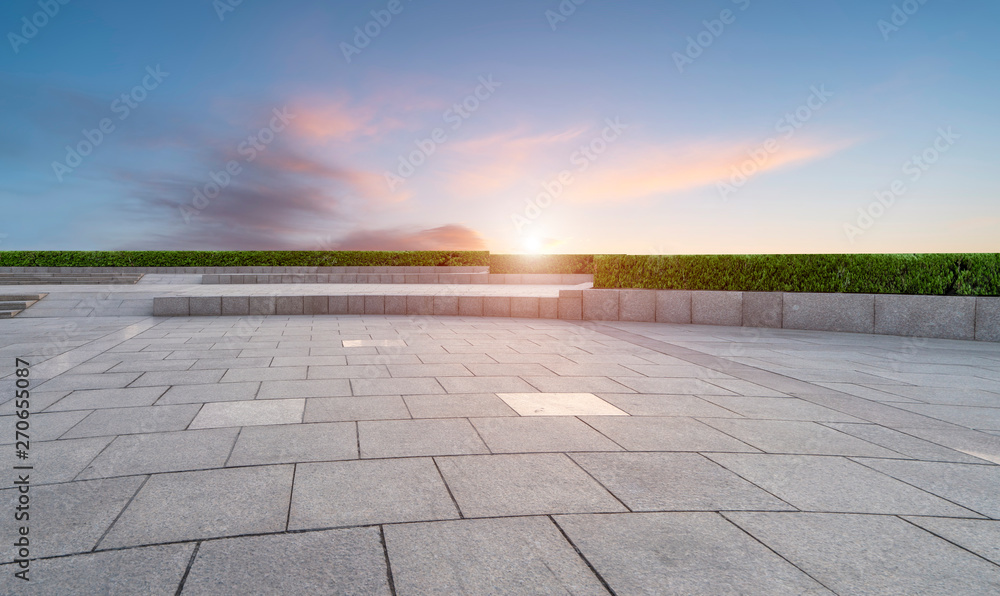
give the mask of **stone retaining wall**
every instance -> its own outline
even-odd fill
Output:
[[[154,316],[206,316],[350,314],[490,316],[502,317],[651,322],[814,330],[1000,342],[1000,298],[935,296],[731,292],[613,289],[590,289],[586,290],[561,290],[558,298],[530,297],[374,295],[324,296],[161,297],[154,299]]]
[[[440,271],[429,273],[369,273],[363,272],[353,273],[271,274],[205,274],[202,279],[202,284],[272,284],[295,283],[424,284],[524,284],[547,285],[575,285],[593,282],[593,275],[587,274],[490,274],[485,272],[469,273]]]

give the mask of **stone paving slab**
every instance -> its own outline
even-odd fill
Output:
[[[685,453],[577,453],[569,456],[633,511],[752,510],[796,510],[793,507],[699,454]]]
[[[930,571],[952,562],[980,593],[983,566],[969,566],[967,556],[992,566],[1000,436],[988,421],[1000,400],[1000,347],[991,343],[953,340],[910,340],[890,336],[619,321],[563,321],[536,319],[534,300],[505,302],[527,318],[476,317],[476,300],[465,302],[466,316],[298,315],[151,318],[120,315],[143,297],[136,285],[108,296],[66,289],[60,309],[73,310],[96,297],[105,303],[90,316],[17,318],[0,321],[0,355],[32,359],[31,472],[33,574],[53,573],[65,594],[116,583],[107,569],[119,555],[124,569],[146,562],[149,577],[126,579],[124,591],[183,593],[248,593],[256,585],[307,593],[392,590],[396,593],[586,592],[661,593],[672,584],[682,593],[726,593],[729,577],[746,576],[736,593],[810,593],[817,585],[792,579],[802,572],[843,593],[886,592],[865,556],[880,543],[864,523],[854,528],[859,547],[811,516],[897,520],[884,531],[895,540],[886,561],[910,551]],[[496,394],[589,393],[627,415],[523,416]],[[17,409],[10,394],[0,396],[0,441],[11,466]],[[649,297],[628,294],[618,301],[619,316],[645,316]],[[919,570],[900,584],[910,593],[932,593],[938,584]],[[774,301],[754,303],[743,296],[742,316],[775,315]],[[781,515],[782,523],[733,526],[736,516]],[[179,553],[194,561],[186,580],[174,575]],[[680,552],[669,569],[643,553]],[[62,566],[81,560],[76,585]],[[601,522],[558,527],[569,516]],[[9,514],[0,525],[5,537],[14,532]],[[811,549],[828,543],[831,550],[817,558]],[[9,486],[0,491],[5,501],[17,496]],[[573,308],[552,296],[552,309]],[[177,291],[164,282],[146,290]]]
[[[927,515],[980,518],[977,513],[845,458],[796,455],[744,454],[706,454],[712,460],[801,510],[827,512]],[[877,460],[865,460],[866,465],[875,466]],[[881,460],[892,464],[896,460]]]
[[[13,580],[14,564],[0,565],[0,586],[18,583],[16,592],[4,592],[10,594],[48,596],[55,594],[102,594],[114,595],[141,594],[153,596],[172,596],[176,594],[195,548],[193,543],[138,548],[48,559],[36,564],[42,569],[29,572],[30,581]]]
[[[485,519],[388,526],[385,531],[386,545],[398,594],[572,594],[582,596],[606,596],[608,592],[550,519],[531,517],[527,518]]]
[[[284,531],[286,524],[293,466],[283,465],[186,472],[154,475],[149,479],[100,542],[102,549],[246,534]],[[132,477],[127,480],[138,480],[142,477]]]
[[[407,458],[386,460],[307,463],[298,465],[289,518],[289,529],[325,528],[383,523],[426,521],[459,518],[458,511],[433,460],[426,458]]]
[[[564,454],[520,454],[516,455],[472,456],[437,459],[438,465],[464,517],[486,517],[549,514],[559,512],[614,512],[627,510],[622,503]]]
[[[819,583],[715,513],[633,513],[614,515],[576,515],[558,516],[554,519],[615,593],[626,594],[787,595],[827,595],[832,593]]]
[[[183,594],[212,596],[258,594],[365,594],[387,596],[391,594],[382,543],[377,528],[357,528],[312,533],[271,536],[257,536],[208,541],[201,545],[184,585]]]
[[[725,513],[725,516],[796,566],[838,594],[866,593],[905,596],[916,594],[948,596],[956,594],[986,594],[994,592],[1000,583],[1000,568],[915,526],[889,516],[813,514],[757,513]]]

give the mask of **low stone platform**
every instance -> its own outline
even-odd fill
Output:
[[[558,289],[558,297],[545,296],[469,295],[456,285],[437,295],[390,294],[376,284],[363,293],[345,295],[306,295],[288,292],[288,286],[268,295],[164,296],[153,298],[153,314],[157,316],[214,316],[346,314],[429,315],[542,318],[573,320],[651,322],[826,331],[1000,342],[1000,298],[847,294],[774,293],[612,289]]]
[[[4,273],[0,272],[0,285],[94,285],[117,284],[136,284],[144,275],[140,273],[92,273],[70,272],[46,272]]]
[[[593,282],[593,275],[587,274],[491,274],[487,272],[469,273],[391,273],[327,273],[297,274],[207,274],[202,277],[203,284],[366,284],[514,284],[537,285],[575,285]]]
[[[47,294],[0,294],[0,319],[9,318],[16,316],[43,298]]]

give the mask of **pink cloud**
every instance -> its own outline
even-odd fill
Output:
[[[364,229],[352,232],[335,244],[334,250],[405,250],[409,251],[430,250],[485,250],[485,241],[479,233],[467,227],[456,224],[449,224],[435,228],[420,230],[413,230],[397,228],[376,230]]]

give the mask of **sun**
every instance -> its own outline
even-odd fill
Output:
[[[524,250],[531,254],[538,254],[542,252],[544,245],[543,241],[536,236],[528,236],[523,241]]]

